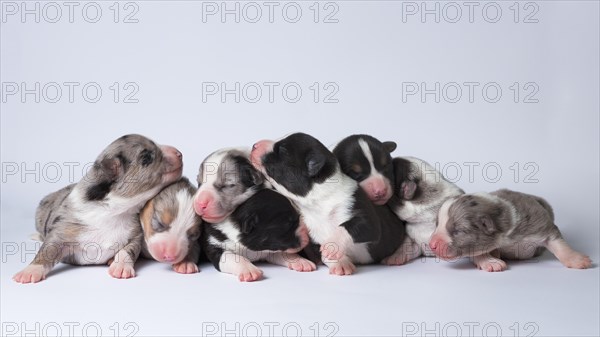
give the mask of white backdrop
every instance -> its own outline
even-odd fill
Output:
[[[515,263],[503,274],[487,274],[473,269],[467,261],[449,263],[428,259],[397,268],[363,267],[354,277],[330,277],[323,266],[316,273],[302,275],[276,267],[262,265],[268,278],[255,284],[242,284],[204,264],[200,275],[180,276],[155,263],[142,262],[135,280],[110,280],[105,267],[75,268],[61,266],[42,284],[23,286],[14,284],[9,278],[33,258],[35,244],[26,237],[34,231],[33,214],[39,200],[46,194],[80,178],[84,169],[110,141],[126,133],[142,133],[160,143],[175,145],[184,153],[184,173],[194,181],[198,166],[207,153],[224,146],[243,145],[297,131],[310,133],[329,145],[352,133],[364,133],[399,143],[395,155],[414,155],[429,161],[468,192],[509,188],[543,196],[554,206],[558,224],[569,243],[599,261],[599,5],[597,1],[471,2],[346,1],[202,2],[185,1],[1,2],[1,154],[2,158],[1,225],[2,242],[1,301],[2,335],[22,335],[33,328],[39,334],[68,333],[72,321],[75,334],[136,335],[179,334],[295,335],[298,329],[305,335],[425,334],[460,335],[595,335],[599,335],[599,270],[569,271],[547,254],[535,263]]]

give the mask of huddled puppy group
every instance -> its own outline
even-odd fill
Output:
[[[527,259],[538,255],[547,247],[566,267],[582,269],[592,266],[590,258],[572,249],[565,241],[555,223],[552,207],[540,197],[503,189],[494,192],[467,194],[422,159],[410,157],[390,157],[397,145],[393,142],[382,142],[368,135],[349,135],[330,150],[311,135],[296,133],[276,141],[262,140],[247,148],[225,148],[210,154],[201,164],[197,178],[197,189],[182,174],[182,154],[174,147],[158,145],[142,135],[126,135],[114,141],[100,155],[82,180],[48,195],[39,204],[35,218],[38,239],[43,242],[32,263],[14,276],[14,280],[21,283],[34,283],[44,279],[57,262],[80,265],[109,264],[109,275],[118,278],[135,277],[134,264],[141,252],[145,257],[170,264],[177,273],[196,273],[200,259],[207,259],[219,271],[235,275],[243,282],[262,279],[262,271],[252,262],[264,261],[302,272],[314,271],[322,261],[334,275],[349,275],[355,272],[357,264],[401,265],[420,256],[438,256],[446,261],[469,256],[478,268],[487,271],[502,271],[508,267],[503,259]]]

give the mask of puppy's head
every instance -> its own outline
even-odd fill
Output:
[[[302,133],[296,133],[277,141],[263,140],[254,144],[250,157],[253,165],[264,174],[277,190],[289,196],[306,196],[314,185],[323,183],[336,172],[338,163],[335,157],[323,144],[313,137]]]
[[[111,143],[99,156],[85,178],[87,184],[86,197],[89,201],[102,200],[110,193],[118,197],[132,198],[160,188],[179,179],[182,173],[182,154],[172,146],[160,146],[144,136],[132,134],[123,136]]]
[[[219,223],[229,216],[238,206],[264,187],[264,177],[250,163],[247,149],[224,149],[215,152],[207,157],[200,166],[199,173],[197,178],[198,188],[194,201],[194,210],[206,221],[212,223]]]
[[[392,185],[394,181],[392,159],[390,154],[396,149],[396,143],[390,141],[382,142],[372,136],[366,135],[353,135],[344,139],[336,145],[333,152],[339,162],[342,171],[356,181],[365,192],[371,201],[378,205],[383,205],[389,200],[393,192],[393,187]]]
[[[308,231],[306,226],[302,222],[299,214],[287,198],[272,190],[265,189],[258,192],[235,210],[231,216],[232,221],[239,224],[241,233],[240,238],[242,244],[252,250],[259,251],[284,251],[290,253],[296,253],[303,249],[309,242]]]
[[[430,240],[430,247],[438,256],[444,259],[453,259],[466,256],[475,256],[492,251],[497,248],[498,241],[503,234],[505,229],[509,226],[510,216],[499,202],[483,194],[466,194],[455,198],[449,199],[443,204],[438,213],[437,227]]]
[[[201,229],[201,218],[195,214],[193,207],[193,200],[195,189],[186,178],[182,178],[177,182],[168,186],[147,203],[140,214],[140,218],[144,234],[144,239],[149,252],[155,260],[174,264],[183,260],[191,246],[197,243]]]

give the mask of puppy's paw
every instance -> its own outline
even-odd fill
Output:
[[[13,280],[19,283],[25,284],[26,283],[36,283],[46,278],[46,274],[45,269],[42,265],[35,264],[31,264],[13,276]]]
[[[349,259],[345,258],[329,265],[329,273],[333,275],[337,275],[342,276],[349,275],[353,274],[356,270],[356,268],[352,262]]]
[[[183,261],[179,263],[177,263],[172,265],[174,271],[178,273],[185,274],[190,274],[199,272],[199,268],[198,268],[197,264],[194,263],[189,261]]]
[[[302,258],[299,257],[288,263],[288,268],[296,271],[305,272],[310,272],[316,270],[316,265],[312,262],[306,259]]]
[[[577,252],[573,252],[575,253],[570,254],[565,258],[562,259],[561,262],[563,265],[569,268],[580,269],[586,269],[591,267],[592,265],[592,260],[587,256]]]
[[[109,273],[112,277],[122,279],[126,279],[135,277],[135,272],[133,264],[113,261],[109,267]]]
[[[345,256],[345,249],[340,245],[334,242],[331,242],[321,245],[320,250],[323,259],[326,260],[333,261],[337,261],[341,259]]]
[[[507,269],[507,264],[503,260],[489,256],[488,257],[477,259],[475,262],[478,268],[484,271],[491,272],[498,272],[503,271]]]
[[[262,278],[263,274],[262,270],[252,264],[247,264],[249,265],[244,266],[240,272],[238,276],[239,280],[243,282],[251,282],[259,280]]]
[[[397,253],[385,258],[381,261],[381,264],[392,266],[397,265],[402,265],[408,262],[411,258],[412,257],[406,254],[395,254]]]

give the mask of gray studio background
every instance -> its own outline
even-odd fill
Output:
[[[139,335],[269,335],[375,335],[516,335],[599,335],[599,210],[599,2],[591,1],[402,2],[396,1],[195,2],[191,1],[73,2],[2,1],[0,43],[2,188],[1,195],[1,305],[2,335],[21,335],[33,329],[38,335],[68,334],[71,325],[77,335]],[[158,263],[141,262],[134,280],[112,280],[104,267],[68,268],[61,266],[45,281],[36,285],[17,285],[9,278],[33,259],[36,245],[27,236],[34,231],[33,215],[38,202],[46,194],[80,178],[84,169],[109,142],[125,133],[141,133],[161,143],[174,145],[184,153],[184,174],[193,180],[204,156],[221,147],[252,144],[259,139],[280,137],[296,130],[310,133],[329,145],[352,133],[366,133],[399,143],[394,155],[414,155],[437,165],[447,177],[469,192],[509,188],[543,196],[554,206],[557,222],[567,240],[577,249],[591,255],[597,267],[584,271],[567,270],[548,254],[535,261],[510,264],[510,270],[496,275],[479,272],[466,261],[450,263],[427,258],[401,267],[367,266],[351,277],[328,276],[325,266],[310,274],[298,274],[280,267],[261,265],[268,279],[254,284],[242,284],[204,264],[198,275],[178,275]]]

